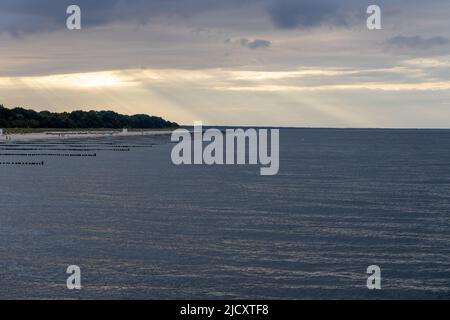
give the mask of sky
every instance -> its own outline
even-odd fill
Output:
[[[210,125],[317,127],[416,128],[450,128],[450,18],[450,2],[445,0],[372,0],[99,0],[0,0],[0,103],[8,107],[19,107],[53,111],[92,110],[112,110],[126,114],[142,113],[160,116],[187,126],[197,120]],[[81,8],[82,30],[66,29],[67,7],[73,3]],[[368,30],[366,8],[373,3],[381,7],[382,30]]]

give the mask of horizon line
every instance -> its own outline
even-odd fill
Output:
[[[322,127],[318,126],[319,127],[310,126],[312,127],[298,126],[280,126],[266,125],[268,126],[260,125],[209,125],[205,125],[204,123],[203,127],[218,128],[262,128],[285,129],[300,129],[323,130],[450,130],[450,127],[444,128],[422,127],[325,127],[327,126]],[[194,125],[179,124],[180,127],[194,127]]]

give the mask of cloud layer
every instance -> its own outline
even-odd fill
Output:
[[[0,30],[16,36],[31,33],[45,32],[57,30],[64,25],[66,8],[70,5],[77,4],[82,8],[83,16],[83,25],[87,27],[107,25],[116,22],[131,22],[141,24],[147,23],[156,17],[188,17],[197,16],[206,12],[226,12],[231,9],[242,8],[246,11],[247,19],[252,19],[256,12],[252,11],[252,7],[259,6],[264,8],[264,15],[268,16],[273,25],[282,29],[307,28],[324,25],[333,26],[342,26],[350,24],[353,17],[359,12],[360,17],[365,4],[355,0],[344,1],[332,0],[192,0],[79,0],[2,0],[0,4]]]
[[[89,0],[1,0],[0,5],[0,30],[8,32],[13,35],[20,35],[58,30],[65,25],[66,9],[69,5],[76,4],[81,7],[83,15],[83,25],[87,27],[107,25],[114,22],[129,21],[140,24],[148,23],[152,18],[161,16],[170,17],[185,17],[213,10],[221,10],[225,7],[235,7],[244,4],[247,0],[229,0],[225,2],[220,0],[97,0],[93,1]]]
[[[425,38],[417,35],[415,36],[404,36],[401,35],[388,39],[386,43],[390,46],[411,49],[421,49],[425,50],[430,49],[437,47],[447,46],[450,44],[450,40],[448,38],[440,36]]]

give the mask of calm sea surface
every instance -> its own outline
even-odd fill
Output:
[[[281,130],[280,174],[272,177],[259,176],[259,166],[173,166],[170,159],[171,145],[168,137],[136,137],[36,142],[0,146],[0,299],[27,298],[225,299],[230,298],[344,299],[355,298],[450,298],[450,131],[378,130]],[[66,290],[66,267],[77,264],[82,270],[82,291]],[[368,265],[379,265],[382,270],[382,290],[369,291],[366,287]],[[12,165],[7,162],[44,162],[43,166]]]

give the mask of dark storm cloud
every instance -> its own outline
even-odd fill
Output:
[[[450,40],[447,38],[439,36],[427,38],[419,36],[404,36],[400,35],[386,40],[386,44],[391,47],[395,47],[405,49],[423,49],[423,50],[446,46],[450,44]]]

